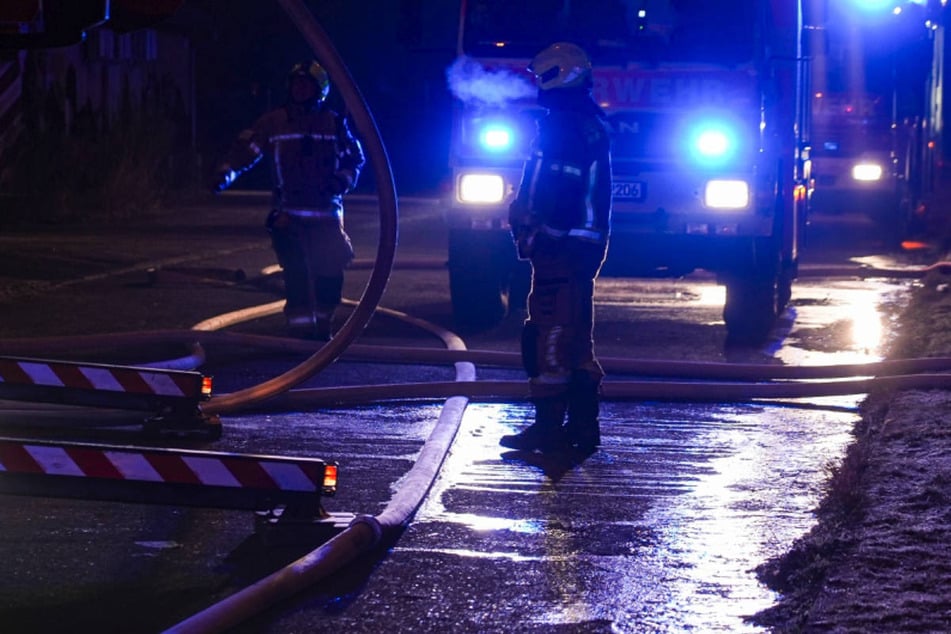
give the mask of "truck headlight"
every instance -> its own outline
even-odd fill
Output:
[[[463,203],[482,204],[501,203],[505,195],[504,178],[499,174],[469,173],[461,176],[458,183],[458,200]]]
[[[881,180],[883,173],[883,169],[881,165],[877,163],[865,162],[855,164],[852,168],[852,179],[859,181],[864,181],[868,182]]]
[[[708,181],[704,188],[703,203],[707,208],[729,210],[744,209],[748,207],[750,202],[750,190],[747,181],[718,179]]]

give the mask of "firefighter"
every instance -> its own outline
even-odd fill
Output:
[[[590,454],[600,445],[600,388],[604,373],[593,351],[593,298],[595,282],[607,252],[611,215],[611,157],[606,115],[592,98],[592,66],[586,53],[575,44],[560,42],[538,53],[527,69],[536,76],[539,105],[548,111],[540,120],[531,155],[525,165],[517,194],[510,208],[510,224],[520,259],[528,259],[532,266],[532,286],[521,341],[523,363],[529,379],[530,396],[535,408],[534,423],[519,433],[501,437],[500,445],[511,449],[546,452],[572,449]]]
[[[214,190],[220,192],[230,186],[238,176],[266,157],[270,165],[273,191],[272,207],[266,222],[276,256],[283,270],[286,299],[284,310],[289,333],[293,336],[326,341],[331,338],[334,313],[341,301],[344,272],[354,257],[352,245],[344,228],[342,196],[354,188],[365,160],[361,145],[349,130],[345,119],[326,105],[331,82],[326,71],[317,61],[306,61],[292,66],[288,78],[288,99],[285,105],[262,115],[251,128],[240,133],[226,159],[216,171]]]

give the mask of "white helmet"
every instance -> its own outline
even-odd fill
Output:
[[[538,53],[529,65],[528,70],[536,75],[538,85],[541,90],[581,87],[590,84],[592,73],[592,65],[585,51],[577,45],[566,42],[560,42],[552,45]]]

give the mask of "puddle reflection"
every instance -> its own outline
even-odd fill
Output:
[[[744,619],[775,604],[776,595],[757,581],[754,568],[785,551],[813,526],[829,466],[838,462],[850,441],[862,395],[802,399],[810,407],[796,408],[793,403],[711,405],[605,402],[602,412],[603,449],[554,479],[536,464],[501,460],[498,437],[528,424],[532,409],[526,405],[470,404],[453,447],[410,532],[395,549],[439,555],[440,574],[460,577],[482,589],[487,626],[516,615],[520,623],[578,627],[597,622],[602,629],[620,632],[764,632]],[[888,341],[880,306],[891,286],[846,282],[803,289],[792,330],[775,357],[786,364],[856,363],[879,360]],[[491,569],[464,562],[492,558]],[[499,587],[498,578],[513,580]]]
[[[470,404],[452,452],[414,524],[427,537],[423,540],[404,539],[397,549],[438,552],[446,556],[505,560],[509,576],[533,578],[534,587],[518,597],[501,593],[485,598],[490,604],[531,606],[530,623],[571,625],[602,619],[617,631],[762,631],[745,624],[742,618],[772,605],[776,596],[756,580],[753,568],[787,548],[814,523],[812,511],[819,499],[825,466],[845,449],[855,417],[851,412],[810,411],[757,405],[701,407],[695,405],[609,403],[604,405],[604,449],[554,483],[534,466],[500,460],[497,437],[522,424],[529,413],[525,406]],[[530,593],[539,592],[547,597],[541,604]],[[470,548],[459,551],[460,540]]]

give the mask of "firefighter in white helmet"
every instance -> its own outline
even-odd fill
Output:
[[[530,260],[533,271],[528,311],[521,342],[523,363],[529,377],[530,396],[535,406],[534,423],[519,433],[501,437],[501,446],[519,450],[544,452],[571,449],[590,454],[600,445],[600,388],[604,373],[594,354],[593,329],[593,304],[594,284],[607,252],[611,217],[611,170],[610,143],[605,114],[592,98],[592,66],[586,53],[579,46],[561,41],[538,53],[528,68],[537,79],[539,104],[548,112],[539,122],[531,156],[524,167],[521,183],[510,209],[510,225],[521,258]]]
[[[272,208],[266,222],[278,261],[283,270],[286,299],[284,311],[290,335],[319,340],[330,340],[335,309],[341,303],[344,272],[354,257],[351,242],[344,229],[342,196],[355,186],[365,159],[360,143],[350,132],[345,119],[326,105],[331,82],[326,71],[317,61],[306,61],[294,65],[288,74],[288,103],[261,116],[252,127],[239,135],[226,159],[215,172],[214,191],[222,191],[265,156],[270,164],[273,190]]]

